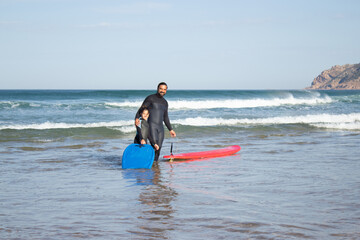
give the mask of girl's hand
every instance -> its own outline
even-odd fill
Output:
[[[139,126],[140,125],[140,121],[137,117],[135,120],[135,126]]]

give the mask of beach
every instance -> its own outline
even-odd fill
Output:
[[[121,169],[122,154],[126,147],[133,142],[135,134],[134,118],[137,110],[146,96],[156,91],[144,90],[0,90],[0,239],[79,239],[83,238],[100,239],[360,239],[360,159],[359,155],[360,137],[360,91],[276,90],[169,90],[165,97],[169,104],[169,118],[178,138],[171,138],[167,130],[160,158],[151,169]],[[241,145],[241,151],[234,155],[218,158],[168,162],[161,157],[169,154],[171,142],[175,153],[212,150],[232,145]]]

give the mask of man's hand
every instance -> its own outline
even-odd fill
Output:
[[[176,137],[176,134],[174,130],[171,130],[170,133],[171,137]]]
[[[156,144],[154,145],[155,149],[155,150],[159,150],[159,146]]]
[[[146,142],[143,138],[141,141],[141,144],[146,144]]]
[[[140,121],[137,117],[135,120],[135,126],[139,126],[140,125]]]

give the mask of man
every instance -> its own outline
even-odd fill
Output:
[[[158,161],[164,138],[164,132],[163,121],[169,130],[172,137],[176,137],[176,133],[172,128],[168,115],[168,104],[164,97],[167,91],[167,84],[164,82],[158,83],[157,94],[153,94],[146,97],[142,105],[136,114],[135,119],[135,125],[138,126],[140,125],[140,113],[142,108],[145,107],[149,109],[150,115],[148,121],[150,130],[150,134],[155,143],[159,146],[159,149],[155,151],[155,161]]]

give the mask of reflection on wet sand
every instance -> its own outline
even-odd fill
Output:
[[[137,223],[133,223],[136,225],[136,230],[127,231],[139,237],[144,237],[147,239],[168,239],[169,231],[174,230],[174,226],[173,215],[175,211],[173,208],[172,201],[177,197],[177,192],[168,186],[162,183],[160,167],[159,167],[158,163],[154,163],[152,169],[146,171],[152,172],[152,179],[148,179],[151,174],[139,174],[136,179],[138,184],[146,185],[139,194],[138,200],[141,205],[137,214]]]

